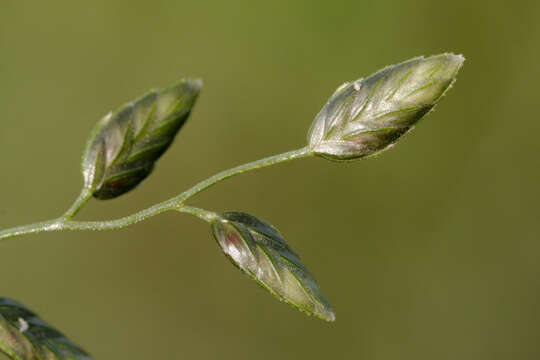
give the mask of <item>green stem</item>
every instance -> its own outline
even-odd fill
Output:
[[[71,220],[82,208],[91,198],[92,194],[87,188],[83,188],[83,189],[78,197],[72,205],[65,213],[63,216],[66,220]]]
[[[107,221],[73,221],[71,220],[91,197],[91,193],[83,191],[71,207],[64,215],[57,219],[22,226],[0,231],[0,240],[22,235],[45,232],[68,230],[106,230],[119,229],[142,221],[146,219],[170,210],[189,213],[209,222],[216,217],[215,213],[201,209],[184,205],[185,201],[208,188],[230,177],[250,171],[270,166],[276,164],[310,156],[312,155],[306,147],[301,149],[292,151],[272,156],[235,167],[221,172],[199,183],[177,196],[131,215],[119,219]]]
[[[300,149],[272,156],[245,164],[223,171],[207,179],[202,181],[186,191],[171,199],[166,201],[168,203],[182,203],[190,198],[203,191],[215,184],[233,176],[250,171],[293,160],[312,156],[307,147],[305,147]]]
[[[146,219],[168,210],[174,210],[192,214],[206,221],[210,221],[215,217],[214,213],[198,208],[187,206],[178,206],[173,208],[162,208],[156,211],[150,211],[151,208],[142,211],[127,217],[115,220],[107,221],[74,221],[61,217],[57,219],[31,224],[10,229],[0,232],[0,240],[22,235],[44,232],[48,232],[68,230],[89,231],[95,231],[119,229]]]

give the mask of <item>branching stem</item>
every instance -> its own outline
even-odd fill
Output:
[[[0,240],[23,235],[44,232],[71,230],[91,230],[96,231],[118,229],[137,223],[164,212],[172,210],[191,214],[209,222],[217,215],[213,212],[198,208],[185,205],[185,201],[214,185],[230,177],[250,171],[293,160],[311,156],[311,152],[306,147],[296,150],[272,156],[248,163],[223,171],[199,183],[177,196],[131,215],[119,219],[106,221],[73,221],[72,219],[90,199],[93,195],[88,191],[84,189],[67,212],[57,219],[26,225],[0,231]]]

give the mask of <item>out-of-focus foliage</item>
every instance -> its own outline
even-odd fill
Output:
[[[0,352],[2,352],[14,360],[92,360],[86,352],[66,338],[64,335],[41,319],[34,313],[17,302],[7,298],[0,298]]]

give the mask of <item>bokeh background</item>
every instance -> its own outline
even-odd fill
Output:
[[[206,84],[192,117],[150,178],[134,191],[113,201],[92,201],[80,215],[79,219],[109,219],[124,216],[173,196],[217,171],[265,156],[302,147],[312,119],[338,85],[415,56],[451,51],[464,54],[467,60],[454,87],[435,112],[393,150],[377,158],[344,164],[312,159],[283,164],[229,180],[196,197],[191,204],[215,210],[245,210],[276,225],[315,275],[338,316],[334,324],[306,316],[276,300],[233,267],[222,255],[204,222],[184,214],[165,214],[120,231],[96,233],[49,233],[13,239],[0,244],[0,293],[27,304],[99,359],[510,359],[540,359],[540,182],[538,97],[540,41],[540,1],[376,1],[172,1],[98,0],[89,2],[0,0],[0,137],[1,177],[0,228],[56,217],[68,207],[80,189],[79,161],[85,141],[95,122],[107,112],[153,88],[167,86],[185,76],[202,77]]]

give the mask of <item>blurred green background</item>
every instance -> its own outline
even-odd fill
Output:
[[[85,140],[99,117],[152,88],[170,85],[183,76],[201,76],[206,85],[191,118],[152,176],[134,191],[113,201],[91,201],[79,219],[109,219],[123,216],[173,196],[217,171],[268,155],[302,147],[312,119],[338,85],[415,56],[451,51],[464,54],[467,59],[456,84],[435,112],[393,150],[377,158],[342,165],[315,158],[286,164],[231,179],[198,196],[191,204],[215,210],[244,210],[275,224],[313,272],[338,315],[336,323],[324,323],[280,303],[226,261],[211,236],[208,225],[185,214],[165,214],[120,231],[51,233],[12,239],[0,245],[0,294],[24,302],[99,359],[522,359],[540,359],[540,192],[538,95],[540,42],[540,1],[279,1],[126,1],[100,0],[88,2],[0,0],[1,205],[0,228],[56,217],[68,207],[81,187],[79,163]]]

